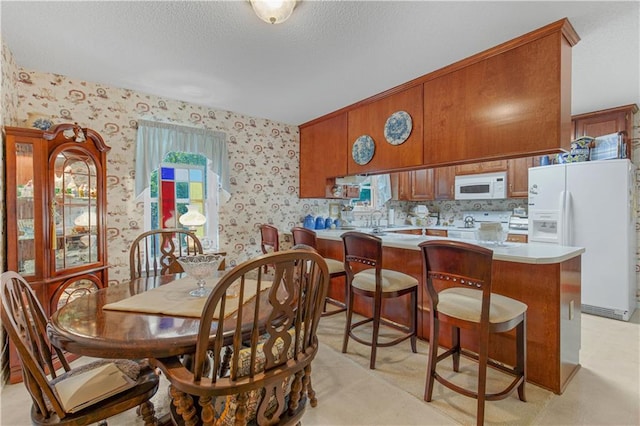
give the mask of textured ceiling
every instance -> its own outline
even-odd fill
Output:
[[[636,1],[616,2],[533,2],[335,1],[304,1],[299,2],[289,21],[279,25],[270,25],[256,18],[248,1],[56,2],[1,1],[0,6],[2,38],[13,54],[17,65],[29,70],[61,74],[69,77],[137,91],[296,125],[338,109],[563,18],[568,17],[582,40],[573,48],[572,114],[640,102],[640,3]]]

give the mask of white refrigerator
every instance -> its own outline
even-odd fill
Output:
[[[627,158],[553,165],[530,168],[528,177],[529,193],[529,242],[534,243],[543,243],[582,247],[586,250],[582,257],[581,294],[582,312],[628,321],[636,307],[636,234],[635,167]]]

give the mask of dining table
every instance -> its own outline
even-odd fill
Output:
[[[194,353],[200,323],[199,316],[187,316],[177,313],[144,312],[133,310],[114,310],[107,307],[130,300],[145,292],[150,293],[162,286],[168,289],[170,284],[177,285],[179,280],[187,278],[185,273],[150,277],[144,277],[106,287],[73,300],[61,307],[51,316],[46,332],[52,344],[72,354],[101,358],[162,358]],[[246,317],[242,321],[248,331],[253,327],[254,319],[250,313],[251,309],[245,309]],[[224,271],[216,271],[210,280],[214,284],[224,275]],[[213,322],[212,326],[211,339],[218,333]],[[263,291],[259,297],[268,298],[268,291]],[[172,306],[160,306],[159,312]],[[250,304],[255,303],[255,297],[245,303]],[[232,330],[224,330],[229,333],[231,339]],[[203,305],[206,298],[200,298]],[[266,302],[261,306],[269,306]]]

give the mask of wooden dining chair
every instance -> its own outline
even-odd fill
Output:
[[[191,231],[179,228],[166,228],[144,232],[135,239],[130,248],[129,259],[131,280],[143,277],[151,277],[182,272],[184,271],[176,259],[182,256],[189,256],[203,253],[202,244],[196,235]]]
[[[426,285],[429,298],[430,344],[424,400],[431,401],[435,380],[454,391],[477,400],[477,425],[483,425],[485,401],[504,399],[517,387],[520,400],[525,401],[526,363],[526,317],[527,305],[519,301],[491,292],[493,253],[490,249],[460,241],[434,240],[419,244],[422,251]],[[459,362],[461,353],[478,361],[478,377],[476,390],[466,389],[438,374],[436,364],[451,356],[454,371],[459,372]],[[491,360],[488,355],[490,334],[507,332],[515,328],[515,367],[509,367]],[[491,366],[514,376],[510,384],[499,392],[486,394],[487,366]],[[460,328],[469,330],[477,336],[479,345],[477,354],[462,348],[460,344]],[[441,325],[451,325],[452,341],[451,348],[438,356],[438,349]]]
[[[344,263],[347,276],[348,295],[347,318],[345,329],[342,352],[346,354],[349,338],[366,345],[371,346],[370,368],[375,370],[377,348],[395,345],[410,338],[412,352],[416,353],[417,327],[417,300],[418,280],[407,274],[394,270],[383,268],[382,240],[378,237],[360,232],[350,231],[341,235],[344,246]],[[403,326],[382,317],[382,302],[387,299],[400,297],[406,295],[410,295],[409,310],[409,326]],[[372,300],[373,304],[373,315],[352,324],[355,295],[363,296]],[[379,333],[380,323],[400,330],[404,333],[394,339],[383,342],[379,341]],[[356,335],[353,330],[370,322],[374,324],[370,341]]]
[[[344,263],[345,262],[325,257],[325,260],[329,269],[330,279],[333,279],[341,277],[345,277],[344,288],[344,302],[333,298],[328,295],[325,301],[325,306],[323,312],[323,316],[328,316],[347,311],[347,305],[348,291],[346,283],[346,272],[344,267]],[[302,227],[295,227],[291,229],[294,245],[303,244],[311,247],[317,250],[317,237],[315,231],[310,230]],[[338,309],[327,310],[326,306],[327,303],[338,307]]]
[[[267,254],[272,252],[276,252],[280,250],[279,245],[279,232],[277,228],[271,225],[267,224],[260,225],[261,243],[261,250],[263,254]],[[267,272],[269,265],[264,265],[264,271]]]
[[[152,364],[158,367],[171,383],[170,392],[173,399],[172,416],[176,424],[197,424],[200,420],[206,424],[295,424],[299,422],[307,402],[315,406],[317,399],[309,384],[312,362],[318,350],[317,329],[329,280],[328,268],[323,258],[314,251],[307,249],[293,249],[260,256],[242,263],[226,273],[216,286],[204,306],[200,323],[193,365],[188,369],[175,357],[151,360]],[[223,376],[219,375],[222,357],[213,357],[213,368],[207,369],[208,350],[221,355],[228,344],[232,346],[229,372]],[[274,272],[266,275],[263,271],[264,265],[273,265]],[[194,404],[193,397],[198,398],[198,405]]]
[[[24,384],[32,399],[31,418],[34,425],[86,425],[97,422],[105,424],[104,420],[117,414],[139,406],[146,425],[157,424],[154,407],[150,400],[158,389],[159,378],[147,364],[129,360],[114,360],[117,367],[125,374],[135,381],[135,385],[130,388],[73,413],[65,409],[55,386],[80,374],[105,365],[110,360],[97,360],[72,369],[60,349],[51,345],[46,334],[47,320],[43,309],[30,285],[17,272],[9,271],[0,275],[1,307],[0,312],[2,323],[15,347],[21,364]],[[82,394],[84,385],[79,385],[78,393]]]

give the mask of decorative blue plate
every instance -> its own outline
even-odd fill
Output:
[[[412,120],[410,115],[404,111],[397,111],[388,118],[385,125],[384,132],[385,137],[388,142],[393,145],[399,145],[407,140],[412,130]]]
[[[375,150],[375,142],[369,135],[363,135],[358,137],[354,143],[352,150],[352,156],[355,162],[360,165],[364,165],[368,163],[372,158],[374,154]]]

